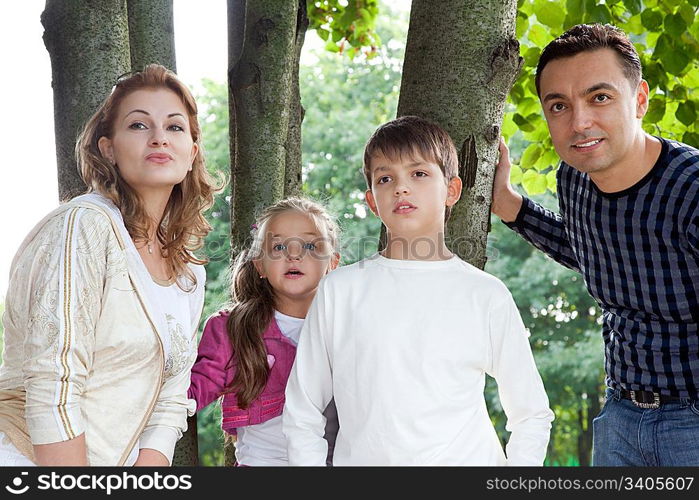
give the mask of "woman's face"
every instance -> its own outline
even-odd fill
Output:
[[[123,99],[118,108],[111,138],[101,137],[98,144],[102,156],[116,165],[121,176],[130,187],[142,195],[170,190],[185,178],[198,151],[198,145],[193,141],[186,109],[179,96],[167,88],[135,90]]]

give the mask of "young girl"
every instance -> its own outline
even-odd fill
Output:
[[[232,287],[232,308],[220,311],[207,320],[198,350],[198,356],[192,371],[189,398],[196,399],[198,412],[222,395],[222,428],[228,435],[235,436],[236,462],[248,466],[287,465],[286,440],[282,432],[281,415],[284,405],[286,384],[295,356],[300,330],[321,278],[338,264],[338,226],[321,205],[303,198],[289,198],[272,205],[259,217],[253,228],[253,241],[251,247],[239,255],[233,266]],[[332,440],[330,428],[336,420],[332,403],[326,411],[328,440]]]

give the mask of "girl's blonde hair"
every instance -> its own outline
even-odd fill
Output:
[[[120,209],[126,228],[134,241],[147,241],[150,223],[139,195],[126,183],[119,172],[118,167],[102,156],[97,143],[101,137],[113,138],[114,126],[121,101],[135,90],[167,88],[179,96],[187,112],[192,139],[200,147],[190,170],[182,182],[174,186],[162,218],[156,231],[156,236],[163,249],[163,255],[172,276],[177,277],[178,287],[187,288],[178,277],[183,276],[196,286],[195,276],[188,267],[188,263],[205,264],[208,260],[195,257],[192,253],[203,246],[204,239],[211,229],[203,214],[213,204],[214,194],[221,186],[214,186],[205,165],[200,128],[197,117],[197,106],[192,94],[173,72],[158,64],[150,64],[141,71],[132,73],[119,79],[111,93],[86,124],[77,141],[76,152],[81,176],[88,188],[88,192],[97,192],[108,198]]]
[[[266,349],[263,340],[263,335],[273,317],[275,305],[274,291],[266,279],[260,279],[259,274],[252,262],[261,257],[268,225],[275,216],[291,211],[301,213],[311,218],[323,239],[321,251],[332,259],[332,254],[336,253],[339,245],[339,228],[334,219],[321,204],[306,198],[294,197],[282,200],[267,208],[257,219],[252,231],[253,239],[250,247],[239,254],[233,264],[231,292],[233,304],[230,311],[227,327],[235,358],[229,361],[229,367],[236,366],[236,372],[232,382],[224,392],[236,392],[238,406],[245,409],[260,395],[267,383],[269,372]]]

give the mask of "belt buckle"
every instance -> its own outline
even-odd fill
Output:
[[[636,391],[632,390],[630,392],[631,399],[634,405],[640,408],[647,409],[658,409],[660,406],[660,397],[659,393],[652,392],[653,396],[653,402],[649,402],[639,401],[636,398]],[[643,392],[642,390],[638,392]]]

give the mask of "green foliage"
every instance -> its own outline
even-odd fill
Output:
[[[528,195],[538,194],[555,186],[549,180],[559,161],[555,154],[535,156],[538,151],[553,151],[534,85],[535,70],[541,50],[552,40],[574,25],[581,23],[611,23],[628,33],[641,58],[644,76],[650,87],[650,107],[643,123],[644,128],[648,133],[678,140],[699,148],[699,123],[697,119],[699,100],[695,96],[699,87],[699,37],[698,2],[639,0],[608,1],[582,0],[519,0],[518,5],[517,26],[516,33],[521,45],[520,52],[524,60],[524,67],[510,94],[508,110],[503,126],[503,135],[509,140],[515,135],[524,139],[526,145],[538,146],[533,149],[527,148],[512,172],[511,182],[522,186]]]
[[[352,59],[361,53],[370,59],[377,55],[381,40],[375,29],[375,23],[379,9],[377,0],[307,0],[307,7],[309,22],[309,29],[316,30],[318,36],[326,42],[325,49],[331,52],[345,53]]]

